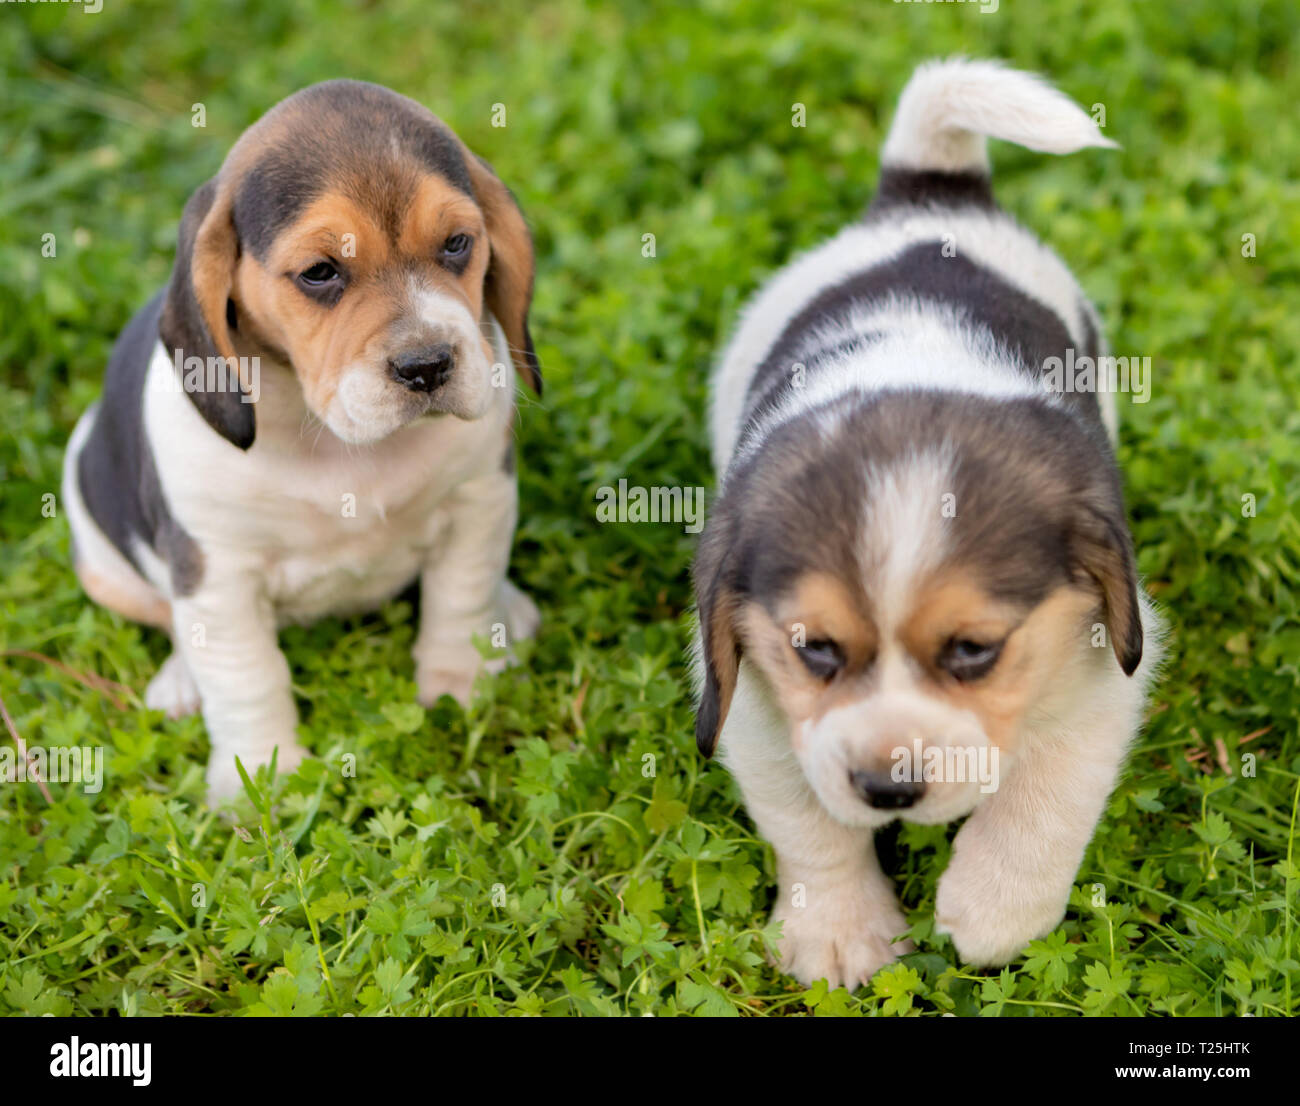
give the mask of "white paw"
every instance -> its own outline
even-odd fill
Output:
[[[473,641],[417,645],[414,652],[418,698],[423,706],[432,707],[443,694],[450,695],[465,707],[470,703],[475,682],[480,672],[497,675],[517,660],[507,651],[517,642],[532,637],[540,626],[540,613],[530,598],[507,580],[503,580],[498,593],[496,618],[483,635],[490,646],[507,650],[503,655],[486,659],[481,656]]]
[[[851,990],[867,982],[876,971],[900,955],[913,951],[914,946],[908,939],[896,942],[892,939],[907,931],[908,925],[894,903],[881,903],[864,892],[852,893],[845,891],[816,895],[810,891],[805,906],[791,906],[789,888],[781,891],[784,902],[773,911],[773,921],[784,922],[783,934],[778,944],[781,969],[807,987],[818,979],[825,979],[831,988],[843,986]]]
[[[540,626],[540,613],[534,602],[522,591],[507,579],[502,581],[499,602],[504,611],[508,643],[513,643],[533,637]]]
[[[471,701],[474,684],[478,674],[492,664],[504,667],[504,660],[485,662],[473,645],[461,647],[442,646],[422,653],[416,660],[416,678],[419,703],[426,707],[433,707],[442,695],[449,695],[466,708]]]
[[[179,718],[196,713],[200,708],[200,697],[198,689],[190,672],[179,652],[173,651],[150,682],[145,692],[145,704],[150,709],[163,711],[168,718]]]
[[[207,801],[209,806],[214,807],[243,794],[243,783],[235,763],[236,755],[251,779],[255,777],[256,769],[271,762],[271,751],[269,747],[264,755],[229,751],[223,753],[214,749],[207,766],[206,781],[208,786]],[[277,773],[281,775],[291,775],[311,753],[294,740],[279,744],[276,756]]]
[[[1062,888],[1051,880],[1031,880],[993,864],[969,863],[974,857],[963,855],[959,845],[952,862],[937,885],[934,932],[949,935],[960,958],[972,966],[1001,966],[1016,957],[1030,941],[1047,935],[1058,925],[1065,914],[1070,888],[1068,879]]]

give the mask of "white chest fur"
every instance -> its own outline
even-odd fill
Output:
[[[443,506],[463,483],[501,466],[513,404],[510,389],[502,389],[487,416],[472,423],[445,416],[415,422],[374,445],[345,444],[308,415],[290,370],[263,365],[256,413],[258,437],[246,453],[211,431],[187,396],[175,389],[173,367],[160,343],[151,363],[145,399],[145,421],[166,499],[175,518],[203,550],[205,574],[258,573],[282,623],[370,608],[408,584],[446,531],[449,516]],[[167,594],[171,590],[166,579],[151,581]]]

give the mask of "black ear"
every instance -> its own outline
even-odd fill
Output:
[[[238,376],[238,361],[230,336],[232,306],[230,297],[239,250],[231,203],[215,177],[199,188],[188,200],[181,221],[176,257],[161,318],[160,333],[168,352],[184,367],[186,358],[197,357],[204,362],[203,372],[183,372],[182,386],[207,423],[220,435],[241,449],[249,449],[255,438],[255,409]]]
[[[1072,536],[1072,553],[1076,566],[1099,587],[1104,601],[1106,625],[1115,654],[1125,674],[1131,676],[1140,663],[1143,652],[1143,633],[1141,621],[1136,566],[1132,543],[1123,515],[1122,503],[1118,501],[1107,505],[1087,504],[1082,507],[1076,519]]]
[[[488,232],[491,254],[484,287],[485,304],[502,327],[518,374],[538,396],[542,390],[541,368],[536,356],[528,325],[534,278],[534,250],[526,222],[514,197],[487,163],[465,148],[464,157],[477,202],[483,212]]]
[[[698,547],[693,569],[700,637],[700,661],[703,678],[696,714],[697,749],[707,758],[713,754],[728,713],[737,680],[742,650],[737,630],[738,595],[730,577],[736,551],[731,548],[731,529],[722,513],[710,519]]]

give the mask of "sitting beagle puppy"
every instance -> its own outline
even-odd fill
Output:
[[[1050,388],[1053,358],[1106,356],[1096,312],[1061,261],[996,206],[990,187],[986,135],[1054,154],[1111,145],[1082,110],[1039,79],[992,63],[956,60],[923,65],[905,89],[885,145],[877,194],[863,219],[778,272],[750,303],[714,375],[711,433],[721,489],[693,566],[699,619],[697,741],[705,756],[718,744],[757,826],[776,852],[781,966],[800,981],[855,986],[909,946],[906,923],[873,849],[872,832],[897,818],[930,825],[967,817],[937,889],[936,922],[968,964],[998,965],[1059,924],[1079,865],[1140,722],[1158,647],[1157,618],[1139,585],[1115,460],[1114,396]]]
[[[169,631],[174,651],[147,688],[146,703],[176,717],[202,709],[212,746],[207,778],[213,802],[239,792],[236,755],[250,772],[278,752],[278,768],[289,772],[302,758],[289,668],[276,640],[280,625],[374,608],[419,579],[421,623],[414,649],[419,699],[428,706],[448,692],[464,703],[483,664],[474,636],[513,643],[538,627],[537,608],[505,578],[518,506],[512,444],[515,371],[539,394],[542,381],[527,324],[535,264],[528,228],[509,191],[448,127],[418,103],[372,84],[341,80],[311,86],[278,104],[239,138],[216,177],[200,187],[185,206],[171,281],[128,324],[111,354],[102,399],[80,419],[67,449],[62,492],[71,526],[76,572],[91,599],[129,618]]]

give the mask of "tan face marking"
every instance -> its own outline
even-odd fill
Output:
[[[993,598],[963,573],[940,572],[919,588],[903,624],[892,631],[892,645],[906,654],[917,690],[958,710],[972,712],[979,720],[991,742],[1011,752],[1025,711],[1046,691],[1048,682],[1062,670],[1096,612],[1098,597],[1078,587],[1061,586],[1028,613]],[[761,604],[751,601],[743,606],[740,623],[746,654],[762,670],[792,724],[792,740],[798,750],[803,732],[831,711],[875,694],[871,670],[880,646],[878,632],[849,587],[832,575],[811,572],[796,584],[774,618]],[[1006,641],[999,659],[986,676],[966,682],[957,680],[937,663],[945,647],[956,638],[988,645]],[[800,625],[807,643],[829,638],[841,648],[846,659],[842,670],[830,681],[815,676],[800,660],[791,640]]]
[[[1004,751],[1014,752],[1025,712],[1042,697],[1051,679],[1059,677],[1072,653],[1077,650],[1091,616],[1097,609],[1097,597],[1079,588],[1063,585],[1038,604],[1009,635],[998,662],[984,678],[966,683],[950,679],[942,684],[942,694],[957,707],[969,710],[978,717],[989,740]],[[996,630],[996,618],[990,619],[978,609],[971,611],[970,633],[980,629]]]
[[[1012,750],[1025,710],[1044,692],[1046,681],[1058,672],[1077,643],[1086,618],[1097,606],[1096,596],[1070,586],[1057,588],[1027,614],[993,597],[964,574],[941,573],[918,592],[918,597],[899,632],[901,641],[934,683],[937,693],[959,708],[976,714],[991,742],[1008,751]],[[937,663],[947,643],[963,639],[988,646],[1005,641],[996,665],[982,678],[962,682],[943,670]]]
[[[481,211],[472,199],[435,174],[421,175],[393,240],[380,212],[368,209],[343,191],[331,190],[316,199],[276,238],[263,263],[247,252],[239,260],[232,294],[243,331],[248,329],[272,350],[286,356],[297,372],[308,406],[319,415],[329,410],[344,371],[366,363],[382,379],[388,360],[407,343],[418,343],[429,322],[415,292],[436,293],[464,307],[470,320],[478,320],[482,311],[483,281],[490,253]],[[329,262],[345,274],[346,285],[334,304],[321,303],[306,294],[293,278],[320,262]],[[465,234],[473,240],[470,257],[459,274],[438,262],[444,243],[455,234]],[[394,403],[416,402],[394,385]],[[480,351],[490,359],[490,346],[479,336]]]
[[[396,251],[399,256],[415,259],[434,259],[445,241],[453,235],[464,232],[474,240],[469,262],[462,274],[456,275],[436,265],[423,267],[422,272],[440,290],[460,296],[477,318],[481,310],[483,280],[490,254],[482,213],[473,199],[435,174],[426,174],[417,186],[398,238]]]
[[[806,723],[816,721],[829,710],[861,695],[860,680],[874,659],[877,646],[875,626],[860,613],[860,602],[845,583],[831,574],[818,572],[803,575],[780,603],[775,619],[762,605],[751,601],[742,608],[740,623],[746,651],[767,676],[793,726],[792,739],[797,743]],[[793,644],[797,637],[807,644],[827,640],[835,642],[843,652],[846,661],[841,674],[829,683],[810,672]]]
[[[429,174],[422,179],[407,214],[397,245],[398,255],[413,258],[434,258],[448,239],[457,234],[466,234],[472,241],[472,252],[463,272],[456,274],[441,266],[421,267],[421,275],[431,288],[463,303],[472,318],[478,321],[483,315],[484,282],[492,251],[482,211],[472,199],[435,174]],[[491,362],[494,353],[484,334],[479,340],[485,357]]]

